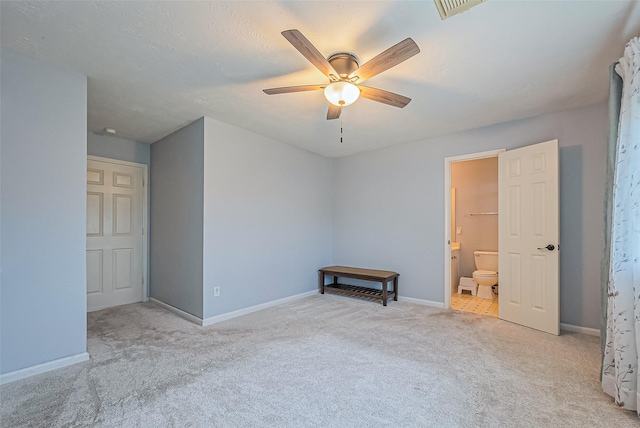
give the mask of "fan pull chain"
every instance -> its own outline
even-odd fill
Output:
[[[340,133],[341,131],[340,139],[340,143],[343,143],[343,129],[342,118],[342,114],[340,117]]]

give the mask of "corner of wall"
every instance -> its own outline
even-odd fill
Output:
[[[150,297],[201,318],[203,314],[203,278],[204,152],[205,122],[202,117],[151,145],[151,212],[150,233],[152,237],[150,251]]]

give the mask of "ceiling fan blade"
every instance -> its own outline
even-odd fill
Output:
[[[285,87],[265,89],[263,91],[267,94],[271,95],[276,94],[290,93],[297,92],[310,91],[323,89],[328,85],[324,84],[325,85],[306,85]]]
[[[405,107],[411,100],[410,98],[391,92],[375,88],[358,85],[361,91],[360,95],[365,98],[393,106],[401,108]]]
[[[339,79],[339,75],[328,61],[315,47],[301,32],[296,29],[286,30],[281,33],[300,53],[326,76],[333,80]]]
[[[351,79],[357,78],[354,82],[358,84],[366,80],[399,64],[420,52],[419,46],[410,38],[407,38],[373,58],[351,73],[348,77]]]
[[[333,104],[329,103],[329,107],[327,115],[327,120],[330,120],[339,118],[341,114],[342,108],[341,106],[337,106]]]

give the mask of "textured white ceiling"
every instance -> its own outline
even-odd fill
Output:
[[[203,115],[324,155],[341,156],[502,122],[588,105],[606,99],[608,90],[608,65],[620,57],[627,40],[640,34],[640,1],[489,1],[461,15],[442,22],[432,1],[389,1],[161,2],[155,1],[1,2],[1,38],[2,46],[88,75],[88,129],[97,133],[107,126],[116,128],[118,137],[151,143]],[[344,143],[340,144],[340,120],[326,121],[327,103],[321,91],[268,96],[261,91],[265,88],[326,82],[326,78],[280,35],[281,30],[297,28],[324,54],[346,50],[356,53],[363,63],[406,37],[413,37],[422,53],[368,81],[367,85],[407,95],[414,100],[403,110],[363,99],[343,110]]]

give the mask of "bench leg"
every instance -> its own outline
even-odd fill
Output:
[[[324,294],[325,290],[324,289],[324,272],[319,272],[318,274],[318,278],[320,293],[323,294]]]
[[[396,276],[393,281],[394,295],[394,301],[398,301],[398,277]]]
[[[386,280],[385,280],[383,281],[382,282],[382,292],[383,306],[387,306],[387,298],[388,300],[387,294],[387,290],[388,284]]]

